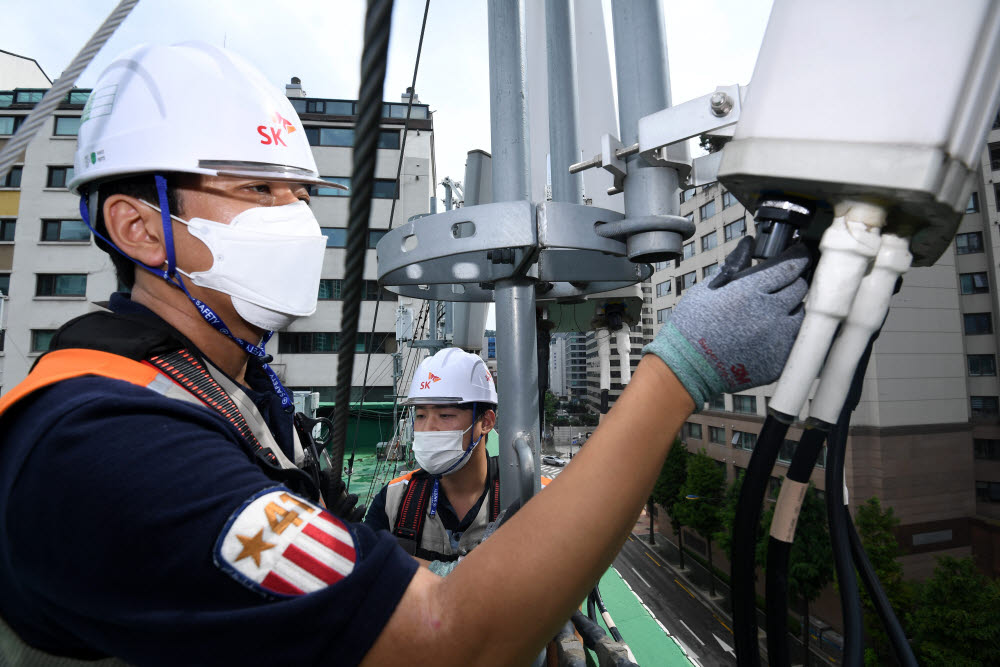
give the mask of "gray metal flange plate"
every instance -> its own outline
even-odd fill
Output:
[[[466,207],[424,217],[407,223],[389,232],[377,243],[378,279],[390,290],[405,296],[450,301],[490,302],[494,300],[492,286],[497,280],[525,276],[539,280],[539,298],[543,300],[579,297],[624,287],[645,279],[653,272],[649,264],[635,264],[627,259],[625,243],[596,235],[595,224],[623,219],[622,215],[614,211],[587,206],[549,202],[536,206],[523,200]]]

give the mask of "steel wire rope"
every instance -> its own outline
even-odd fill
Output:
[[[410,93],[407,103],[395,180],[396,186],[396,196],[392,199],[388,229],[392,230],[398,194],[400,176],[404,157],[413,102],[416,92],[416,83],[429,8],[430,0],[425,0],[425,4],[411,82]],[[361,395],[361,406],[363,406],[365,397],[371,357],[371,350],[369,346],[367,353]],[[374,337],[379,307],[382,300],[382,288],[379,284],[378,298],[376,301],[372,319],[370,338]],[[355,432],[352,444],[351,460],[353,461],[356,451],[360,428],[360,413],[356,421]]]
[[[103,23],[79,52],[30,113],[19,129],[0,151],[0,180],[4,177],[16,161],[18,156],[25,148],[44,123],[60,104],[64,95],[71,90],[77,79],[136,5],[139,0],[122,0],[108,16]]]
[[[371,498],[375,488],[376,484],[380,481],[379,474],[382,463],[377,458],[376,466],[369,484],[368,493],[368,497]],[[406,360],[403,365],[403,375],[400,377],[406,377],[407,372],[407,368],[411,367],[411,362],[415,362],[417,349],[411,347],[408,351]],[[424,302],[418,315],[415,331],[419,331],[423,320],[426,316],[426,310],[429,310],[429,302]],[[395,408],[398,403],[398,390],[394,391],[393,404],[395,413]],[[399,430],[397,418],[394,428],[393,439],[397,438]],[[393,465],[393,475],[394,475],[398,458]],[[385,470],[382,470],[382,479],[385,479]],[[388,468],[387,458],[384,468]]]
[[[364,41],[361,64],[358,104],[359,113],[356,127],[351,182],[354,187],[350,198],[345,257],[345,276],[342,295],[343,300],[340,341],[338,347],[338,364],[331,450],[330,454],[340,480],[342,474],[360,306],[363,294],[364,267],[366,256],[379,126],[382,113],[384,87],[393,0],[369,0],[366,11]]]

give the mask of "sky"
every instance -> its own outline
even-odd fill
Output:
[[[78,80],[78,87],[90,87],[113,56],[142,42],[173,43],[196,39],[232,48],[257,65],[274,84],[282,89],[292,76],[299,77],[309,97],[357,99],[365,6],[364,0],[142,0]],[[466,154],[471,149],[490,150],[488,38],[486,0],[431,0],[416,89],[421,102],[429,104],[434,113],[437,177],[462,181]],[[674,105],[710,92],[718,85],[748,84],[770,10],[771,0],[662,0]],[[37,60],[49,77],[55,80],[117,4],[117,0],[0,0],[0,16],[5,17],[1,49]],[[397,101],[411,83],[424,5],[423,0],[395,0],[384,100]],[[602,4],[610,33],[610,0],[576,0]]]

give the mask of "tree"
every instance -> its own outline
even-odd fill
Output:
[[[558,402],[557,397],[550,391],[546,391],[544,398],[544,409],[545,423],[551,426],[555,424]]]
[[[721,529],[715,533],[716,542],[726,554],[730,561],[732,561],[732,532],[745,471],[739,470],[732,484],[728,486],[720,509]]]
[[[902,621],[911,605],[911,589],[904,580],[902,566],[899,560],[902,552],[893,529],[900,523],[891,507],[883,509],[877,497],[872,497],[859,507],[856,513],[855,523],[861,542],[880,584],[897,615]],[[861,592],[865,631],[869,647],[877,664],[884,664],[890,660],[891,645],[871,599],[863,586]]]
[[[788,562],[788,585],[790,596],[798,597],[802,604],[802,638],[805,656],[809,656],[809,603],[818,598],[824,587],[833,580],[835,570],[827,520],[825,503],[819,499],[814,485],[810,483],[800,509]],[[759,565],[766,568],[769,539],[762,539],[757,542],[756,560]],[[764,534],[768,535],[776,506],[771,506],[765,513],[762,521]]]
[[[671,524],[678,541],[679,562],[680,568],[684,569],[683,540],[681,530],[683,524],[678,519],[675,513],[674,508],[687,475],[687,462],[689,454],[685,446],[678,437],[672,446],[664,463],[659,476],[654,486],[651,497],[654,502],[662,506],[670,516]]]
[[[721,510],[722,495],[725,490],[725,473],[711,457],[702,449],[696,454],[690,457],[687,466],[687,476],[679,494],[678,502],[674,505],[674,510],[682,524],[689,526],[707,541],[707,552],[709,564],[710,588],[711,595],[715,596],[715,584],[714,567],[712,561],[712,538],[721,526]]]
[[[929,667],[942,666],[983,666],[1000,664],[1000,621],[996,615],[1000,605],[1000,583],[981,575],[971,558],[957,559],[950,557],[941,557],[932,578],[918,586],[915,608],[908,618],[915,650],[921,663]]]

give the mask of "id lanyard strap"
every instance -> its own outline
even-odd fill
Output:
[[[176,261],[171,220],[167,195],[167,181],[162,175],[154,175],[162,220],[167,257],[167,269],[163,270],[150,267],[130,257],[123,252],[112,242],[97,231],[90,222],[86,195],[81,197],[80,208],[82,219],[92,232],[120,254],[138,266],[180,288],[195,306],[205,321],[222,334],[241,347],[244,351],[260,360],[262,369],[270,380],[275,391],[281,400],[282,408],[287,409],[295,404],[274,371],[267,362],[274,358],[265,352],[266,343],[273,337],[273,331],[267,331],[264,335],[260,347],[232,334],[227,325],[207,304],[191,296],[176,268]]]

